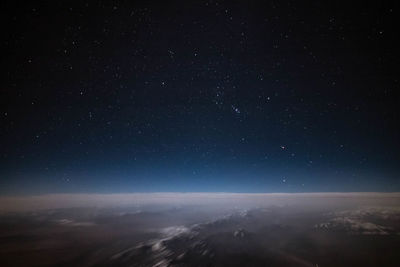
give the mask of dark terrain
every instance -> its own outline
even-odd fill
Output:
[[[375,200],[364,196],[362,201],[356,198],[344,200],[339,198],[335,200],[319,197],[310,199],[302,198],[298,201],[274,201],[251,205],[251,201],[238,200],[231,205],[219,200],[213,205],[203,203],[182,205],[171,204],[127,205],[115,207],[45,209],[34,212],[3,212],[0,223],[0,266],[7,266],[399,266],[400,236],[400,210],[397,198]]]

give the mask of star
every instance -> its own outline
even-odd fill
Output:
[[[240,108],[238,108],[233,105],[231,106],[234,112],[238,114],[240,114],[241,113],[239,109]]]

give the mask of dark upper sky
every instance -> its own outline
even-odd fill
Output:
[[[324,1],[307,2],[295,1],[146,1],[77,1],[76,5],[67,1],[41,1],[37,3],[14,3],[1,3],[3,71],[1,91],[0,172],[0,193],[85,192],[190,191],[261,192],[360,191],[400,191],[400,150],[398,122],[399,86],[399,47],[397,21],[400,9],[378,0],[371,4],[346,2],[329,4]]]

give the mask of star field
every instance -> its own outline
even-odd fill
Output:
[[[388,3],[339,3],[279,1],[193,1],[151,2],[113,1],[101,2],[81,1],[71,5],[69,1],[17,4],[10,1],[2,8],[2,20],[5,30],[1,44],[4,56],[1,97],[0,168],[2,193],[73,192],[210,191],[257,192],[362,191],[395,191],[400,189],[398,109],[398,41],[395,26],[399,11],[397,7]]]

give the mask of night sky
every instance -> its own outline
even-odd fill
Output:
[[[286,1],[82,1],[40,1],[33,3],[3,1],[1,5],[2,35],[2,66],[0,120],[0,194],[29,194],[71,192],[290,192],[345,191],[399,191],[400,187],[399,73],[398,21],[400,9],[383,1],[368,2]]]

